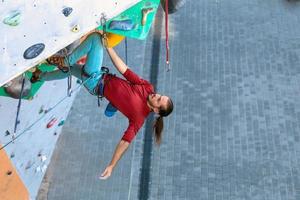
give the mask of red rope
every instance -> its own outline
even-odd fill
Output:
[[[166,63],[168,66],[168,71],[169,69],[169,42],[168,27],[168,0],[165,0],[165,26],[166,42]]]

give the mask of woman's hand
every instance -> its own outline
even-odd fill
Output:
[[[101,35],[103,35],[103,30],[101,30],[95,29],[94,32],[96,32],[100,34]]]
[[[105,180],[111,176],[113,170],[113,166],[110,165],[107,167],[106,168],[103,172],[99,178],[99,179],[104,180]]]

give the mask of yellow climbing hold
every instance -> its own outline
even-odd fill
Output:
[[[80,28],[80,26],[78,25],[76,25],[70,30],[75,33],[79,32]]]
[[[120,43],[125,37],[123,36],[111,33],[106,33],[107,37],[107,46],[110,47],[114,47]]]

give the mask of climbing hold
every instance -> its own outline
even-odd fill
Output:
[[[66,7],[62,10],[62,14],[63,13],[65,17],[67,17],[72,13],[73,9],[70,7]]]
[[[77,79],[76,83],[79,84],[81,84],[83,82],[79,79]]]
[[[130,19],[126,19],[128,20],[119,20],[121,21],[116,20],[111,22],[109,26],[109,29],[114,30],[129,31],[133,29],[134,29],[135,25],[133,21]]]
[[[35,171],[36,173],[41,172],[41,167],[39,166],[37,167],[36,167]]]
[[[10,134],[11,133],[7,130],[6,129],[5,136],[9,136]]]
[[[54,132],[55,137],[57,134],[57,132]]]
[[[46,172],[47,166],[46,164],[42,166],[41,170],[43,173]]]
[[[186,0],[168,0],[168,14],[170,14],[174,13],[178,10],[185,4]],[[165,8],[165,6],[166,0],[161,0],[161,6],[163,7],[164,11],[166,11]]]
[[[64,125],[64,122],[66,121],[63,120],[59,122],[58,126],[60,126]]]
[[[44,154],[42,157],[41,155],[41,161],[44,162],[48,159],[47,158]]]
[[[39,112],[39,114],[42,114],[44,111],[44,106],[41,106]]]
[[[20,24],[20,21],[21,15],[20,11],[16,10],[17,11],[13,11],[4,18],[3,23],[8,25],[11,26],[16,26]]]
[[[78,25],[76,25],[70,30],[75,33],[79,32],[80,28],[80,26]]]
[[[120,43],[125,37],[120,35],[111,33],[107,33],[106,36],[107,34],[107,47],[111,47],[110,48],[114,47]]]
[[[6,174],[9,176],[12,174],[12,171],[9,170],[9,172],[8,170]]]
[[[46,127],[49,128],[51,128],[56,122],[57,120],[54,116],[48,123]]]
[[[36,57],[41,54],[44,49],[45,49],[45,45],[42,43],[37,43],[39,44],[35,44],[28,48],[26,50],[23,55],[24,58],[27,59],[32,59]]]
[[[10,158],[14,158],[15,156],[14,152],[12,152],[10,156]]]
[[[35,164],[30,161],[28,161],[26,165],[25,170],[31,169],[30,168],[34,165],[32,164]]]
[[[142,19],[141,23],[143,27],[146,23],[147,18],[148,14],[154,11],[154,9],[152,8],[143,8],[142,11]]]
[[[18,77],[9,82],[4,88],[5,92],[11,97],[17,99],[19,99],[22,88],[23,77],[22,75]],[[31,85],[32,85],[30,81],[26,76],[25,78],[24,87],[23,89],[22,98],[28,96],[31,90]]]

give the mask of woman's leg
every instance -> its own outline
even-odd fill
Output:
[[[99,72],[101,68],[103,59],[103,48],[101,40],[101,35],[97,33],[92,33],[65,59],[65,63],[71,65],[69,66],[73,66],[82,56],[87,55],[87,59],[85,65],[85,69],[84,69],[86,73],[91,74],[97,72]]]
[[[56,71],[49,72],[45,72],[41,73],[39,77],[41,81],[47,81],[58,80],[66,78],[69,76],[69,73],[65,73],[60,70],[54,70]],[[69,69],[71,70],[71,74],[76,77],[76,78],[81,79],[81,70],[82,66],[77,64],[75,64]]]

